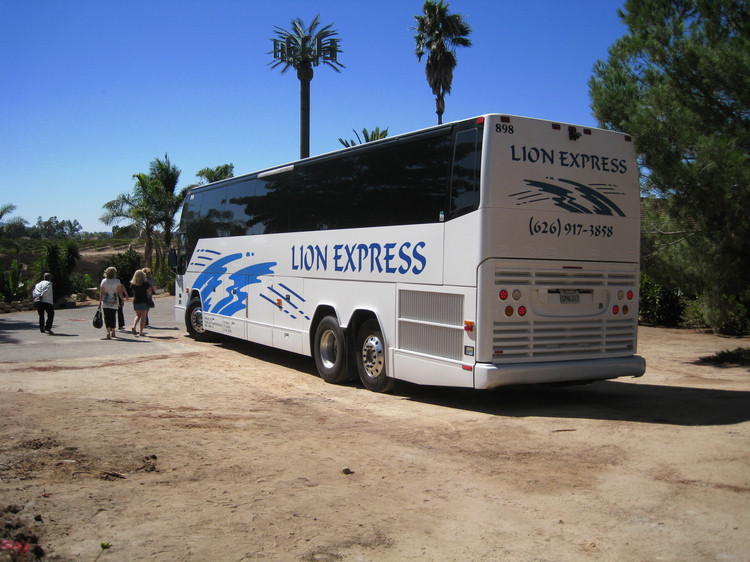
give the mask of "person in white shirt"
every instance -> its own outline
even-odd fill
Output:
[[[129,299],[124,287],[117,277],[117,271],[115,267],[110,267],[105,270],[105,276],[100,285],[100,295],[99,302],[103,312],[107,334],[107,340],[116,337],[115,333],[118,307],[121,298],[125,301]]]
[[[46,332],[53,336],[52,328],[54,317],[54,305],[52,281],[52,277],[51,273],[44,273],[43,278],[34,288],[32,293],[39,317],[39,328],[42,333]]]

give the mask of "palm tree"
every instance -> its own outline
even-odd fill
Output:
[[[214,168],[205,167],[196,173],[196,176],[205,179],[207,183],[211,183],[233,177],[233,163],[220,165]]]
[[[381,131],[378,125],[374,130],[370,131],[363,127],[362,131],[364,142],[357,132],[354,128],[353,131],[357,139],[345,140],[341,138],[338,139],[341,144],[346,147],[354,146],[358,144],[362,144],[373,141],[386,138],[388,134],[388,128]]]
[[[300,97],[300,159],[309,157],[310,101],[310,83],[313,77],[313,67],[322,62],[338,72],[345,66],[337,60],[337,54],[342,52],[338,47],[338,41],[337,31],[332,29],[330,24],[318,29],[320,23],[318,14],[307,29],[300,18],[296,18],[291,21],[291,31],[276,26],[274,30],[277,37],[272,39],[275,48],[267,54],[273,54],[274,62],[270,63],[272,69],[282,65],[281,73],[283,74],[290,68],[295,68],[301,86]]]
[[[145,239],[144,262],[146,266],[152,267],[155,242],[155,228],[159,221],[160,208],[159,203],[160,195],[156,180],[147,174],[141,173],[132,175],[136,181],[132,193],[122,193],[115,199],[104,204],[105,213],[99,219],[107,225],[116,224],[123,220],[128,220],[137,231],[139,236]]]
[[[6,214],[9,214],[13,212],[16,208],[17,207],[13,204],[2,204],[4,205],[0,205],[0,222],[2,221]]]
[[[442,118],[445,108],[445,93],[450,94],[453,74],[456,63],[455,48],[460,46],[465,47],[471,46],[471,42],[467,36],[471,33],[471,29],[460,14],[448,14],[449,5],[442,1],[426,0],[423,7],[423,15],[415,16],[417,23],[415,38],[418,61],[428,52],[425,71],[429,86],[436,97],[436,112],[438,116],[438,124],[442,124]]]
[[[164,232],[164,245],[167,250],[171,247],[172,232],[174,228],[174,217],[181,207],[189,189],[185,188],[176,193],[175,192],[181,171],[171,163],[166,152],[164,160],[157,158],[151,162],[149,177],[155,183],[151,187],[152,202],[157,212],[155,225],[161,225]]]

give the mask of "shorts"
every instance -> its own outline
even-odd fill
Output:
[[[135,311],[147,311],[149,307],[148,308],[148,303],[135,303],[134,302],[133,307]]]

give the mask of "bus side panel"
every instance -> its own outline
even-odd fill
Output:
[[[443,264],[444,272],[443,276],[445,285],[455,285],[468,287],[476,285],[476,276],[477,266],[480,262],[481,245],[477,242],[481,239],[480,232],[481,223],[480,219],[482,211],[478,210],[445,223],[445,259]]]
[[[476,324],[476,290],[472,287],[427,286],[423,285],[399,284],[398,289],[396,314],[397,322],[397,338],[394,342],[393,364],[396,378],[419,384],[434,384],[446,386],[473,387],[473,366],[475,362],[476,334],[474,328]]]
[[[268,288],[269,293],[274,297],[277,304],[274,308],[273,321],[273,346],[278,348],[298,353],[304,353],[304,343],[310,326],[311,314],[307,308],[308,302],[305,298],[303,286],[304,282],[303,278],[283,277],[275,277],[272,284]]]

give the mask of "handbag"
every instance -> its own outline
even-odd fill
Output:
[[[99,307],[96,312],[93,320],[92,323],[94,328],[100,329],[103,325],[102,311]]]

